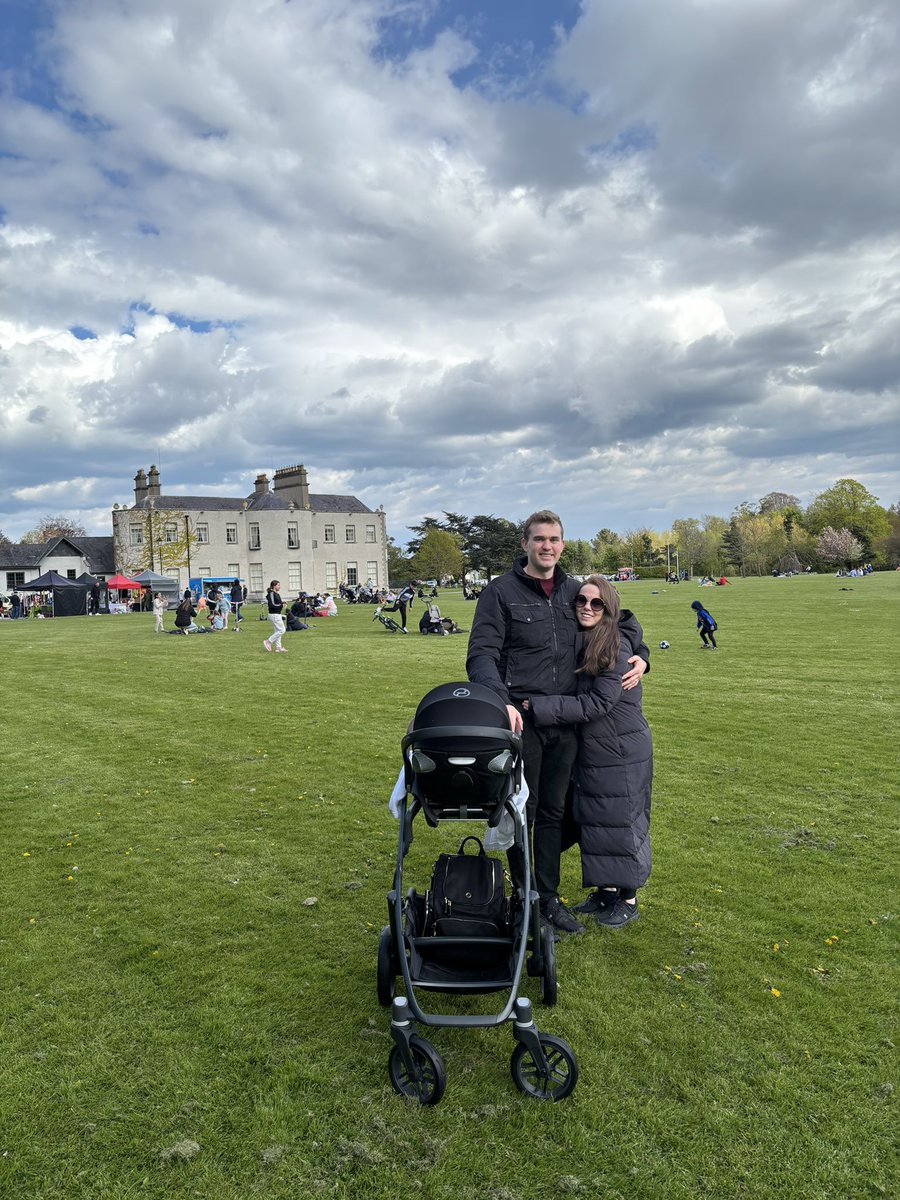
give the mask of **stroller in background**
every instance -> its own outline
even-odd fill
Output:
[[[466,1028],[495,1027],[512,1020],[515,1043],[509,1067],[515,1084],[525,1095],[557,1101],[571,1094],[578,1079],[577,1059],[566,1041],[538,1031],[529,998],[517,995],[523,969],[540,978],[541,1002],[553,1006],[557,997],[555,942],[552,927],[541,923],[538,894],[531,889],[531,856],[526,818],[512,798],[522,782],[521,736],[510,731],[505,705],[491,689],[472,683],[446,683],[432,690],[420,701],[411,729],[402,742],[405,793],[399,803],[399,836],[393,887],[387,895],[389,922],[380,933],[377,966],[378,1003],[391,1007],[391,1034],[394,1044],[387,1063],[393,1089],[428,1106],[439,1102],[447,1082],[444,1064],[434,1045],[414,1032],[414,1021],[424,1026]],[[448,821],[479,821],[494,829],[506,813],[513,819],[514,841],[526,862],[525,884],[506,900],[500,865],[485,856],[482,861],[499,879],[502,918],[490,922],[471,919],[470,893],[450,895],[449,881],[440,893],[441,869],[448,873],[447,860],[461,858],[470,865],[473,857],[461,853],[439,858],[428,894],[420,895],[414,887],[403,893],[403,863],[413,839],[413,824],[420,811],[431,828]],[[424,1010],[417,992],[454,994],[509,993],[500,1012],[481,1015],[449,1015]],[[406,995],[396,994],[398,975]]]
[[[375,610],[373,620],[381,623],[389,632],[393,633],[398,632],[407,633],[408,631],[403,629],[397,621],[382,612],[382,606],[378,605]]]
[[[430,603],[422,614],[419,623],[419,632],[424,635],[433,634],[444,636],[466,632],[462,629],[449,617],[442,617],[439,606],[435,603]]]

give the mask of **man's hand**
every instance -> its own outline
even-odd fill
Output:
[[[622,684],[623,690],[631,690],[639,684],[642,676],[648,668],[648,664],[644,659],[637,655],[633,655],[627,661],[631,665],[631,669],[622,676]]]
[[[511,730],[515,733],[523,732],[523,721],[522,716],[518,709],[512,705],[506,705]]]

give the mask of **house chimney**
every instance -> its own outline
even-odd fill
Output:
[[[148,490],[148,486],[147,477],[143,469],[139,469],[134,478],[134,490],[135,504],[139,505],[147,498]]]
[[[264,472],[257,475],[255,482],[255,495],[260,495],[268,493],[269,489],[268,484],[268,477]]]
[[[274,488],[277,493],[281,493],[283,499],[292,499],[301,509],[310,509],[307,473],[304,466],[301,464],[276,470],[274,478]]]
[[[159,471],[155,465],[151,465],[149,472],[148,497],[157,498],[160,496],[160,486]]]

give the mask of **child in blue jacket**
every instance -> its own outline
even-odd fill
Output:
[[[714,618],[703,606],[699,600],[691,602],[691,608],[697,613],[697,628],[703,644],[702,649],[717,649],[714,634],[717,628],[717,624]]]

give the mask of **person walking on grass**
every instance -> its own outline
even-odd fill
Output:
[[[525,522],[521,545],[525,556],[514,563],[513,570],[491,580],[478,599],[469,638],[466,668],[470,681],[487,685],[506,703],[512,731],[522,731],[524,776],[530,789],[526,817],[533,834],[534,875],[543,921],[566,933],[584,933],[584,928],[559,898],[560,865],[567,794],[578,745],[575,729],[570,723],[538,727],[521,702],[537,695],[575,694],[576,686],[576,621],[574,599],[580,585],[557,565],[564,547],[562,521],[553,511],[544,510],[533,513]],[[622,610],[620,630],[631,652],[621,686],[627,691],[637,686],[650,661],[640,626],[630,611]],[[524,885],[524,862],[519,848],[515,847],[507,854],[514,888]]]
[[[240,623],[242,619],[241,608],[244,599],[242,586],[239,580],[234,579],[230,592],[230,601],[232,610],[234,617],[234,631],[240,631]]]
[[[412,605],[415,594],[415,589],[411,580],[400,592],[391,606],[384,609],[385,612],[395,612],[399,611],[401,616],[400,624],[403,633],[408,633],[407,624],[407,608]]]
[[[714,618],[703,606],[699,599],[690,603],[697,616],[697,627],[702,643],[701,649],[707,649],[718,650],[714,635],[717,628],[717,624]]]
[[[164,632],[163,621],[163,615],[166,610],[167,604],[165,599],[161,593],[158,592],[154,594],[153,605],[153,610],[155,621],[154,633],[160,633]]]
[[[263,646],[268,653],[274,650],[281,653],[288,652],[281,644],[281,639],[285,631],[284,619],[282,615],[284,603],[280,595],[280,580],[271,580],[266,598],[269,617],[273,627],[273,632],[269,638],[264,639]]]
[[[592,915],[597,925],[619,929],[639,916],[636,900],[637,889],[646,883],[650,873],[649,831],[652,779],[652,736],[641,706],[641,686],[625,691],[622,678],[628,667],[629,643],[620,636],[620,601],[616,589],[599,575],[591,575],[580,585],[573,605],[580,631],[576,691],[574,695],[533,695],[522,702],[539,730],[564,724],[577,727],[579,744],[574,775],[572,814],[578,828],[583,885],[596,890],[573,911]]]

